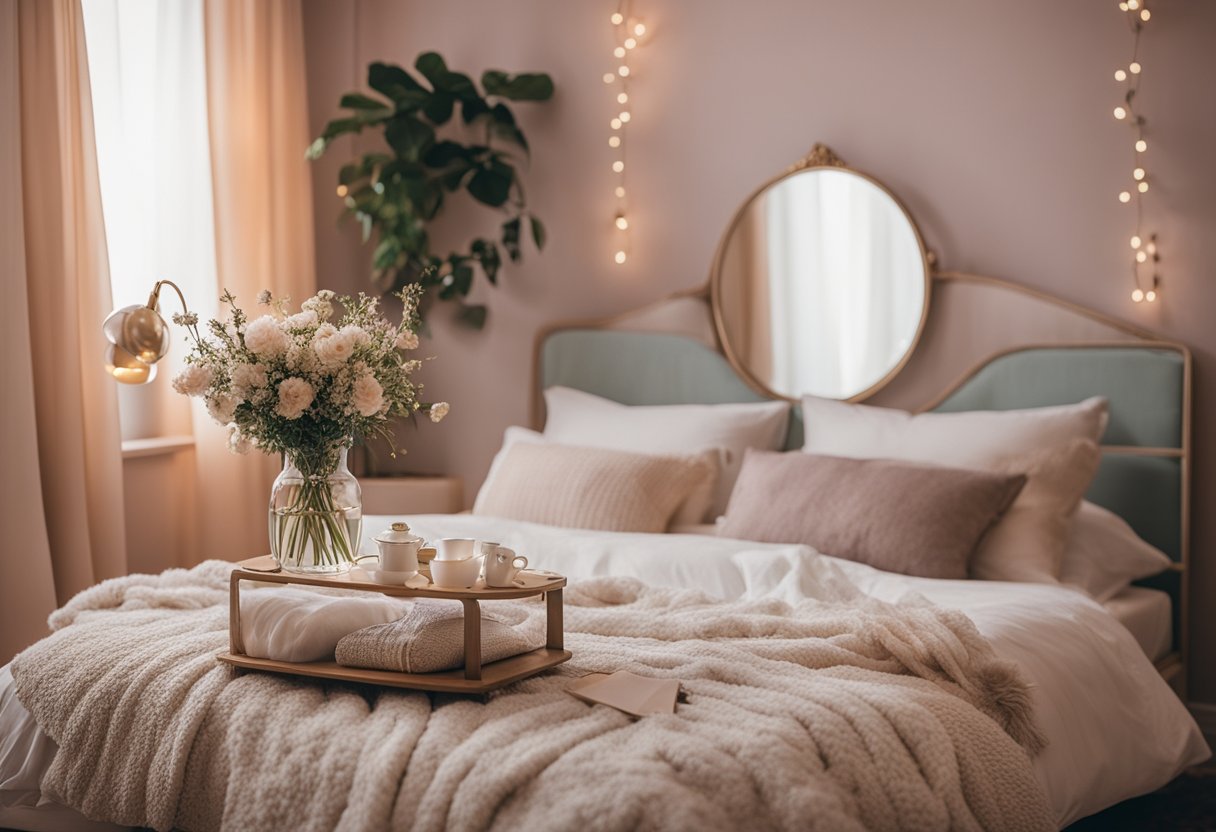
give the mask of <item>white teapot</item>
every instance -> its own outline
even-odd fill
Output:
[[[418,559],[418,551],[426,544],[423,539],[411,533],[409,526],[403,522],[394,522],[389,529],[374,538],[379,550],[379,570],[383,572],[404,573],[400,577],[407,578],[417,574],[419,566]]]

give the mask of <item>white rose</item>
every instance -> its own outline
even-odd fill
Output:
[[[259,364],[242,363],[235,366],[231,373],[231,377],[233,392],[242,399],[247,400],[251,399],[255,391],[267,385],[267,377],[265,367]]]
[[[333,315],[333,307],[330,301],[334,298],[334,293],[330,290],[321,290],[313,297],[301,304],[302,309],[312,311],[316,314],[317,318],[323,321],[327,320]]]
[[[313,310],[306,310],[288,317],[282,324],[283,328],[287,330],[301,330],[310,328],[316,326],[318,322],[318,314]]]
[[[218,423],[225,425],[232,421],[237,406],[241,401],[233,395],[222,393],[207,399],[206,406],[209,415]]]
[[[359,326],[355,325],[347,325],[340,330],[339,334],[349,339],[355,347],[369,344],[371,339],[369,334]]]
[[[272,316],[262,316],[250,323],[245,330],[245,346],[256,355],[265,358],[274,357],[282,354],[289,347],[290,339],[280,328],[277,321]]]
[[[355,382],[352,389],[352,404],[360,415],[367,417],[375,416],[383,406],[383,388],[373,375],[366,374],[359,377]]]
[[[408,331],[404,331],[399,333],[395,341],[395,348],[402,350],[413,350],[419,348],[419,338],[416,333]]]
[[[213,379],[213,372],[208,368],[197,365],[188,365],[176,375],[172,382],[173,389],[180,394],[192,396],[202,395],[210,385]]]
[[[438,402],[431,405],[429,409],[429,417],[433,423],[439,423],[448,413],[450,409],[449,403],[445,402]]]
[[[355,343],[343,330],[327,337],[314,339],[313,348],[322,365],[328,368],[333,368],[345,363],[354,355]]]
[[[275,410],[277,414],[291,420],[298,418],[308,409],[314,398],[314,391],[311,385],[303,379],[292,377],[281,382],[278,387],[279,400]]]
[[[229,426],[228,447],[230,452],[238,454],[247,454],[253,447],[253,442],[241,432],[237,426],[234,424]]]

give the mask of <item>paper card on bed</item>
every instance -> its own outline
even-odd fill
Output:
[[[626,671],[618,671],[612,674],[590,674],[577,680],[567,688],[567,692],[579,699],[594,704],[604,704],[635,716],[674,712],[680,685],[679,680],[643,677]]]

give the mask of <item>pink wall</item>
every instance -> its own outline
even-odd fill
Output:
[[[629,150],[634,229],[632,258],[624,268],[612,264],[612,185],[607,125],[614,102],[599,78],[611,65],[610,2],[451,0],[441,3],[305,0],[310,105],[317,132],[371,59],[410,63],[421,50],[438,49],[455,69],[545,70],[554,76],[559,93],[550,105],[517,108],[534,150],[527,194],[551,233],[548,250],[509,270],[497,291],[485,292],[492,320],[480,335],[456,330],[436,315],[431,393],[454,402],[450,420],[407,436],[410,470],[461,473],[471,500],[507,425],[525,422],[533,334],[538,324],[557,319],[617,312],[705,281],[715,243],[736,204],[754,187],[823,140],[851,164],[877,176],[905,200],[944,268],[1003,276],[1159,331],[1194,348],[1196,364],[1192,695],[1216,702],[1216,619],[1205,600],[1216,597],[1216,405],[1216,89],[1216,4],[1159,0],[1142,43],[1142,105],[1150,123],[1148,224],[1160,232],[1165,280],[1162,303],[1133,305],[1127,275],[1132,216],[1114,197],[1130,176],[1130,137],[1110,116],[1119,95],[1111,73],[1130,58],[1130,35],[1113,0],[1001,3],[781,0],[745,4],[728,0],[634,0],[651,31],[635,62]],[[353,228],[336,229],[335,171],[349,144],[318,165],[316,179],[318,278],[335,289],[358,289],[367,268]],[[474,211],[447,217],[448,225],[464,233],[494,220]]]

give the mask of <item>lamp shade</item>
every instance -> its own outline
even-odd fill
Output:
[[[156,365],[143,362],[116,344],[109,344],[105,355],[106,369],[117,381],[127,384],[142,384],[150,382],[155,378],[157,370]]]
[[[170,344],[170,332],[165,322],[154,308],[142,305],[132,305],[113,311],[103,323],[103,330],[110,343],[120,347],[132,356],[148,364],[154,363],[167,354]]]

